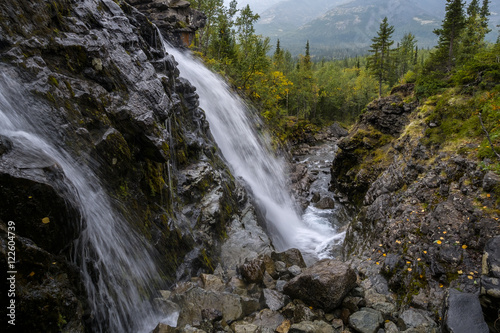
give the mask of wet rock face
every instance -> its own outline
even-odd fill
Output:
[[[206,17],[204,13],[193,9],[188,1],[180,0],[127,0],[127,2],[145,14],[161,30],[164,35],[169,37],[168,40],[176,46],[189,46],[193,40],[195,31],[205,26],[206,22]]]
[[[203,15],[193,12],[185,1],[130,1],[156,17],[151,20],[123,1],[37,1],[15,0],[0,4],[0,69],[27,89],[42,107],[28,117],[39,127],[51,132],[51,136],[68,152],[98,175],[107,191],[130,224],[156,247],[161,265],[169,283],[176,279],[190,280],[191,276],[213,271],[221,255],[227,256],[238,240],[245,239],[246,246],[231,263],[234,270],[242,257],[271,251],[272,246],[260,226],[243,187],[235,182],[219,154],[198,101],[195,87],[180,77],[174,58],[163,51],[156,29],[150,21],[158,21],[164,31],[191,32],[203,23]],[[0,162],[2,194],[10,205],[1,207],[5,221],[18,219],[23,235],[51,256],[56,256],[78,236],[78,229],[71,225],[72,209],[64,205],[64,195],[54,195],[45,184],[56,184],[60,175],[49,165],[38,170],[37,174],[17,177],[18,171]],[[0,160],[12,155],[12,146],[6,138],[0,138]],[[48,302],[51,313],[58,313],[57,304],[65,299],[62,295],[55,303]],[[61,288],[79,284],[68,277]],[[64,267],[55,265],[60,274],[68,274]],[[76,297],[84,297],[84,291],[71,291]],[[71,316],[61,312],[68,324]],[[47,216],[51,223],[40,222]]]
[[[7,222],[11,220],[15,222],[16,234],[31,239],[38,246],[48,251],[57,255],[65,251],[67,253],[72,242],[77,237],[81,227],[78,223],[78,212],[55,191],[51,186],[26,179],[18,178],[13,177],[7,174],[0,174],[0,200],[2,204],[0,208],[0,220]]]

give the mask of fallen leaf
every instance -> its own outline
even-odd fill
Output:
[[[29,275],[31,277],[35,275],[36,274],[32,271]]]
[[[460,270],[459,269],[458,274],[462,274],[463,272],[464,271]]]
[[[46,217],[42,219],[42,223],[44,224],[48,224],[50,221],[49,217]]]
[[[467,248],[467,245],[463,244],[465,245],[462,245],[462,248],[465,249]]]

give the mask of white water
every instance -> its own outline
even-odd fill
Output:
[[[36,104],[18,84],[4,75],[0,75],[0,135],[8,138],[13,144],[13,151],[2,156],[0,163],[9,163],[13,171],[50,165],[55,166],[64,173],[63,195],[79,210],[81,217],[81,233],[74,246],[74,261],[79,265],[88,296],[94,323],[93,332],[150,332],[158,322],[167,320],[154,313],[150,298],[159,275],[146,244],[134,231],[127,227],[125,219],[113,208],[99,181],[93,172],[73,159],[58,142],[54,129],[36,120],[43,113],[44,105]]]
[[[321,258],[329,257],[328,245],[333,242],[338,242],[339,236],[332,226],[326,223],[321,219],[308,218],[306,224],[300,217],[287,185],[287,173],[284,162],[273,153],[267,140],[257,133],[254,125],[249,117],[250,112],[245,104],[239,97],[232,93],[226,83],[217,75],[208,69],[199,61],[189,54],[180,51],[164,43],[166,52],[174,56],[178,64],[180,75],[188,79],[197,89],[200,101],[200,106],[205,112],[212,133],[223,155],[230,165],[235,176],[241,177],[250,186],[259,207],[265,215],[269,233],[277,250],[281,251],[291,248],[299,248],[306,257]]]

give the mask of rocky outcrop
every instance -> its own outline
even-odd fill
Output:
[[[189,46],[193,41],[196,30],[204,27],[206,23],[206,18],[205,14],[199,11],[192,9],[190,2],[183,0],[127,0],[128,3],[136,8],[147,16],[160,30],[164,36],[168,38],[169,42],[176,46]]]
[[[373,102],[349,135],[339,142],[339,151],[333,163],[331,190],[343,192],[358,208],[358,214],[349,226],[344,245],[344,252],[352,267],[372,283],[381,279],[387,281],[385,286],[380,284],[377,293],[394,292],[403,306],[438,313],[442,312],[447,290],[458,289],[465,293],[474,294],[479,292],[479,287],[487,288],[488,277],[481,279],[482,254],[488,241],[498,233],[498,183],[496,175],[483,169],[478,161],[449,149],[439,150],[426,142],[425,132],[431,125],[426,118],[433,106],[426,104],[417,107],[416,100],[404,86],[397,94]],[[407,328],[413,327],[413,315],[405,317]],[[484,299],[483,310],[489,309],[492,300]],[[430,316],[429,331],[434,327],[437,318]],[[489,318],[491,323],[497,318]]]

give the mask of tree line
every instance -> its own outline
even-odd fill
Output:
[[[437,47],[432,50],[418,50],[416,37],[408,32],[396,45],[392,38],[394,29],[385,17],[381,22],[379,30],[374,37],[367,55],[328,61],[313,58],[309,49],[309,42],[305,44],[304,53],[294,58],[289,51],[282,47],[279,40],[275,46],[270,46],[270,40],[255,33],[254,25],[260,17],[248,5],[238,10],[236,0],[231,1],[228,7],[224,7],[223,0],[193,0],[190,4],[207,15],[207,25],[198,32],[191,47],[210,67],[226,77],[232,86],[256,107],[278,137],[284,140],[302,133],[315,125],[323,125],[333,120],[348,124],[352,123],[370,101],[385,94],[396,84],[414,82],[422,94],[427,94],[448,84],[452,74],[464,69],[474,57],[490,48],[484,38],[488,32],[489,0],[483,0],[481,5],[475,0],[466,7],[462,0],[447,0],[445,17],[440,28],[434,31],[439,38]]]

